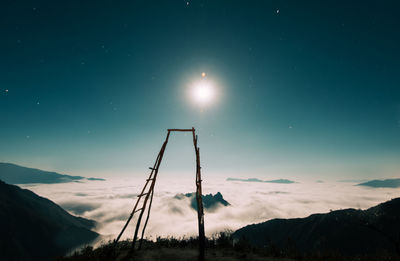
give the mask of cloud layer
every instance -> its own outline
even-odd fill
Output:
[[[212,211],[205,211],[205,227],[207,236],[228,229],[235,230],[246,225],[265,221],[274,218],[285,218],[304,217],[314,213],[346,208],[367,208],[400,195],[400,189],[375,189],[356,186],[352,183],[328,182],[302,182],[290,184],[282,184],[230,181],[221,178],[203,182],[203,194],[222,192],[223,197],[232,205],[222,206]],[[73,214],[95,220],[99,223],[95,230],[107,239],[114,239],[125,223],[144,184],[144,179],[115,179],[104,181],[88,181],[76,183],[58,184],[24,185],[22,187],[29,189],[42,196],[54,201]],[[193,180],[176,179],[172,181],[168,178],[159,178],[156,185],[151,215],[146,231],[146,237],[153,238],[160,236],[189,236],[197,234],[197,213],[190,205],[190,199],[186,197],[180,198],[174,196],[179,193],[187,193],[195,190]],[[133,236],[135,217],[124,234],[124,238]]]

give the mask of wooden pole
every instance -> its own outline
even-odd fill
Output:
[[[138,233],[140,226],[141,220],[143,216],[146,206],[148,200],[154,188],[159,168],[160,165],[163,157],[166,146],[167,145],[170,133],[170,131],[169,130],[165,141],[160,152],[160,156],[155,169],[154,172],[153,182],[152,183],[149,191],[146,195],[146,197],[144,201],[143,206],[138,218],[135,231],[133,240],[131,248],[131,251],[134,251]]]
[[[137,211],[136,209],[141,198],[141,196],[138,196],[138,198],[132,211],[129,217],[122,230],[115,241],[114,240],[115,245],[119,240],[127,227],[133,216]],[[154,164],[153,168],[149,168],[151,169],[151,172],[148,179],[147,179],[145,184],[140,194],[138,195],[143,195],[144,192],[150,180],[152,181],[155,168],[160,158],[161,151],[160,151]]]
[[[197,143],[198,138],[196,134],[195,135],[195,130],[193,127],[192,129],[194,146],[196,155],[196,195],[197,207],[198,219],[199,241],[199,260],[202,261],[204,260],[205,250],[205,240],[204,219],[204,212],[202,200],[201,172],[200,159],[200,152]]]

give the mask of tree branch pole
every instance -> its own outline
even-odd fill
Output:
[[[150,196],[153,192],[159,168],[160,165],[165,151],[166,146],[168,142],[170,132],[169,130],[165,141],[160,152],[159,160],[158,161],[155,169],[153,178],[152,183],[144,201],[142,209],[138,218],[131,248],[132,251],[134,251],[137,238],[137,236],[140,226],[141,220],[143,216],[146,206],[148,200]],[[143,233],[144,235],[144,230]]]
[[[197,143],[198,138],[196,134],[195,135],[195,130],[196,129],[192,128],[193,137],[193,141],[196,155],[196,195],[197,207],[198,219],[199,241],[199,260],[204,260],[205,248],[205,240],[204,219],[204,212],[202,200],[201,172],[200,159],[200,152]]]

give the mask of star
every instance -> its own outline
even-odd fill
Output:
[[[277,8],[276,13],[279,14],[280,12],[279,8],[278,10]]]
[[[41,103],[39,101],[35,104],[39,105]]]
[[[10,91],[7,89],[4,91],[7,93]]]

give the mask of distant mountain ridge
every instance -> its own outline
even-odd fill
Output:
[[[45,171],[37,169],[24,167],[17,165],[9,163],[0,163],[0,179],[10,184],[25,184],[34,183],[49,184],[58,183],[73,182],[77,182],[81,180],[105,180],[98,178],[87,178],[80,176],[72,176],[58,173],[54,172]]]
[[[71,215],[56,204],[51,201],[32,192],[14,185],[9,185],[0,180],[0,245],[1,249],[0,254],[0,260],[51,260],[60,255],[64,255],[69,250],[80,245],[89,243],[98,237],[97,233],[89,230],[95,226],[94,221]]]
[[[255,178],[249,178],[245,179],[239,178],[227,178],[226,181],[235,181],[252,182],[269,183],[287,184],[289,184],[296,183],[296,182],[291,180],[285,179],[267,180],[262,180]]]
[[[358,184],[356,185],[361,186],[366,186],[376,188],[399,188],[400,186],[400,179],[387,179],[383,180],[373,180]]]
[[[344,180],[339,180],[336,182],[347,183],[357,183],[366,182],[369,180],[363,179],[342,179]]]
[[[244,238],[254,245],[265,247],[291,248],[295,247],[299,252],[333,252],[338,250],[342,253],[352,255],[374,253],[380,251],[400,254],[400,197],[365,210],[348,209],[333,211],[329,213],[321,214],[314,214],[305,218],[283,219],[273,219],[262,223],[245,226],[233,233],[235,239]]]

